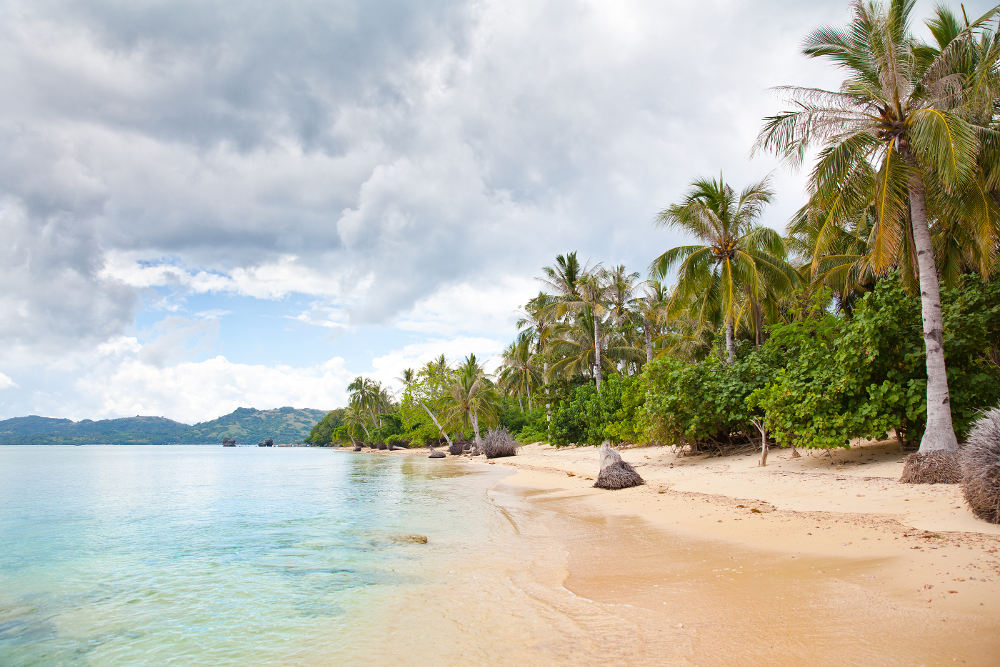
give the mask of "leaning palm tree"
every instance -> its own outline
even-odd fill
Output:
[[[814,193],[832,224],[869,206],[875,206],[875,226],[870,249],[873,268],[878,271],[896,262],[912,241],[918,271],[926,356],[927,386],[927,421],[919,452],[958,448],[952,421],[943,346],[943,325],[938,271],[930,224],[934,212],[952,206],[981,237],[989,237],[996,227],[995,208],[984,175],[996,175],[998,134],[992,126],[997,95],[996,67],[1000,52],[993,44],[981,50],[986,24],[1000,10],[997,6],[972,23],[948,35],[939,30],[942,43],[926,46],[911,36],[908,24],[913,0],[894,0],[888,5],[855,0],[852,21],[847,28],[823,27],[808,35],[803,51],[806,56],[828,58],[847,75],[839,91],[785,86],[795,108],[766,118],[756,147],[775,152],[798,165],[813,144],[822,146],[810,180]],[[972,200],[981,204],[962,206]]]
[[[679,230],[694,236],[700,243],[676,247],[662,254],[651,263],[650,271],[656,277],[663,279],[676,267],[678,272],[673,302],[687,302],[705,319],[709,313],[719,313],[725,332],[726,350],[729,363],[735,362],[735,329],[738,323],[751,314],[752,307],[774,297],[777,290],[790,287],[797,281],[797,275],[785,260],[786,253],[782,237],[772,229],[758,225],[757,221],[773,194],[767,178],[746,188],[738,194],[719,175],[719,179],[696,179],[682,201],[661,211],[657,219],[662,226]]]

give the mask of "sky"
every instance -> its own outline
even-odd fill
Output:
[[[836,88],[837,71],[800,55],[801,40],[815,27],[849,21],[848,2],[601,0],[302,0],[297,2],[180,0],[0,0],[0,146],[0,259],[0,419],[31,414],[75,419],[159,415],[194,424],[242,407],[338,407],[346,404],[346,384],[363,374],[398,388],[400,372],[444,353],[454,363],[472,351],[492,368],[514,335],[518,309],[541,288],[537,278],[558,254],[576,250],[582,259],[646,274],[654,256],[687,240],[654,224],[657,212],[681,197],[693,179],[720,174],[739,188],[770,174],[777,195],[761,221],[779,230],[804,200],[805,174],[750,151],[763,117],[784,108],[774,86],[794,84]],[[986,10],[987,2],[966,2],[970,15]],[[928,16],[932,2],[919,2],[914,17]]]

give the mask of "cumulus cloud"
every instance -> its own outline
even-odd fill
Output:
[[[6,240],[0,247],[0,263],[4,268],[0,275],[0,337],[7,353],[29,349],[39,349],[52,354],[102,341],[121,332],[134,317],[135,294],[125,284],[102,274],[101,251],[97,238],[91,226],[64,213],[32,218],[21,205],[9,200],[0,200],[0,235]]]
[[[747,158],[762,116],[781,108],[768,87],[789,82],[836,86],[837,72],[799,56],[799,41],[812,26],[848,19],[847,3],[709,0],[696,4],[651,1],[539,3],[528,0],[427,0],[271,2],[0,0],[0,87],[5,94],[0,110],[0,222],[7,270],[0,279],[0,346],[33,360],[51,385],[38,395],[54,396],[59,372],[82,368],[97,344],[132,334],[137,308],[160,309],[194,320],[181,306],[186,296],[236,295],[275,302],[307,294],[315,303],[305,313],[298,302],[286,317],[337,332],[360,326],[395,327],[415,336],[511,337],[511,310],[534,292],[529,280],[558,253],[578,249],[582,256],[643,271],[653,256],[682,240],[650,225],[656,211],[678,198],[693,178],[720,172],[737,185],[758,179],[778,165],[772,158]],[[221,334],[203,322],[173,320],[134,356],[120,359],[122,373],[103,377],[136,385],[144,373],[174,382],[207,369],[223,369],[209,342]],[[778,200],[764,218],[778,229],[802,201],[803,174],[775,173]],[[327,376],[318,368],[303,372],[306,384]]]
[[[251,406],[261,409],[281,407],[286,405],[327,409],[346,404],[345,387],[354,376],[344,369],[342,358],[334,358],[316,367],[301,367],[235,363],[221,356],[195,362],[186,362],[163,366],[130,355],[107,366],[106,372],[96,371],[79,378],[74,386],[79,396],[93,396],[92,404],[76,407],[89,416],[162,415],[188,423],[207,420],[230,412],[240,406]]]
[[[0,373],[0,390],[2,390],[17,387],[17,385],[12,378],[1,372]]]

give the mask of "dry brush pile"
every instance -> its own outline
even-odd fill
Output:
[[[969,434],[961,455],[962,489],[965,498],[975,516],[992,523],[1000,523],[1000,408],[994,408],[984,413],[976,423]]]
[[[485,454],[488,459],[511,456],[515,456],[519,445],[506,428],[501,427],[489,430],[482,439],[482,444],[481,451]]]

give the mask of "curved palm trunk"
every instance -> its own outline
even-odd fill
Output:
[[[734,324],[731,318],[727,318],[725,329],[726,344],[728,363],[731,364],[735,362],[735,355]]]
[[[435,416],[423,402],[418,402],[424,409],[430,417],[435,425],[439,430],[439,431],[445,439],[449,446],[450,449],[452,442],[448,435],[442,427]]]
[[[952,421],[949,391],[943,346],[943,320],[939,284],[934,253],[928,226],[924,187],[918,176],[910,183],[909,192],[912,230],[918,266],[927,378],[927,419],[926,428],[919,448],[920,452],[939,450],[958,450],[958,445]]]
[[[595,313],[594,318],[595,355],[595,372],[596,388],[599,393],[602,380],[602,367],[601,360],[600,337],[600,328],[599,319]]]

